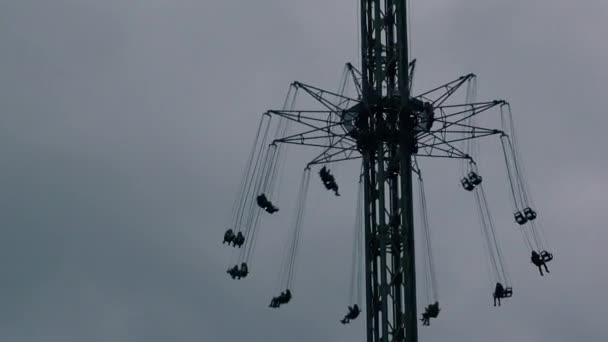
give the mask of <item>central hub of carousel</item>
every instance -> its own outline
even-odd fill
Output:
[[[385,97],[372,102],[362,102],[341,112],[342,126],[346,133],[356,140],[358,151],[374,150],[382,142],[403,143],[410,145],[412,154],[417,152],[417,137],[431,130],[434,120],[434,108],[432,104],[416,98],[410,98],[408,105],[404,106],[400,97]]]

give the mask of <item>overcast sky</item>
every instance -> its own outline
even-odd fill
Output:
[[[293,79],[335,90],[344,62],[358,63],[357,0],[270,0],[254,1],[164,0],[0,0],[0,340],[10,342],[121,341],[365,341],[364,318],[344,327],[337,321],[346,313],[357,164],[346,164],[334,170],[344,196],[337,198],[323,190],[319,180],[313,177],[309,211],[306,217],[293,302],[276,311],[266,307],[277,286],[278,261],[287,238],[299,174],[305,160],[290,158],[278,205],[286,210],[264,221],[248,279],[235,282],[225,274],[232,252],[220,242],[261,111],[279,107]],[[424,163],[442,312],[430,327],[420,328],[420,340],[520,342],[607,341],[608,308],[606,259],[608,186],[605,127],[608,121],[603,103],[608,79],[606,35],[608,4],[605,0],[564,1],[414,0],[412,56],[418,58],[417,90],[472,72],[478,74],[478,99],[505,98],[512,103],[524,162],[540,219],[555,255],[550,275],[541,278],[529,261],[529,252],[515,229],[497,140],[487,140],[480,165],[516,294],[500,308],[492,308],[483,250],[471,197],[458,186],[458,164],[448,161]]]

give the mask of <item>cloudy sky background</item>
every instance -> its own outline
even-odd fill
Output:
[[[277,1],[113,0],[4,0],[0,2],[0,198],[1,207],[0,254],[0,340],[13,342],[122,341],[365,341],[363,318],[346,327],[337,322],[346,311],[357,164],[334,168],[344,196],[335,198],[313,177],[293,302],[277,311],[266,308],[275,288],[282,246],[286,240],[300,170],[306,159],[290,158],[278,204],[284,210],[263,222],[250,277],[237,283],[224,274],[231,254],[220,242],[259,117],[265,109],[280,107],[290,81],[298,80],[335,90],[344,61],[358,62],[356,0]],[[420,340],[492,341],[607,341],[608,279],[605,262],[608,181],[606,152],[604,92],[608,79],[608,49],[605,38],[608,3],[600,0],[571,1],[413,0],[413,56],[418,58],[417,90],[474,71],[479,77],[478,99],[506,98],[512,103],[523,157],[539,214],[556,258],[543,279],[529,263],[528,252],[512,221],[498,141],[489,139],[480,164],[516,294],[502,308],[492,308],[481,240],[471,196],[458,187],[458,164],[448,161],[424,163],[442,311],[430,328],[420,329]]]

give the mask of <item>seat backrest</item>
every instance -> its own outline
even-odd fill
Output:
[[[553,255],[547,251],[542,251],[540,255],[541,256],[543,261],[547,262],[552,260],[553,259]]]

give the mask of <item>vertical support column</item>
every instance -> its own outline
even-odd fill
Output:
[[[399,149],[401,192],[401,216],[403,247],[403,259],[401,264],[404,276],[404,305],[406,310],[404,314],[405,338],[405,342],[418,342],[417,336],[416,297],[416,290],[414,237],[413,214],[412,187],[411,153],[409,147],[402,144]]]
[[[399,86],[401,101],[399,124],[400,139],[399,148],[401,195],[401,216],[403,243],[403,262],[405,290],[404,296],[405,314],[404,321],[406,342],[418,342],[416,311],[417,313],[416,292],[415,259],[414,229],[412,187],[412,174],[411,163],[412,151],[415,141],[409,103],[410,96],[408,67],[409,63],[407,22],[407,0],[397,1],[396,14],[398,51],[399,51],[398,69],[399,77]]]
[[[372,232],[372,228],[373,220],[371,214],[370,206],[372,201],[371,188],[372,183],[370,178],[371,164],[369,153],[365,152],[364,157],[364,208],[365,250],[365,267],[366,299],[366,322],[367,342],[374,342],[374,320],[376,310],[374,300],[374,280],[372,276],[375,272],[372,264],[375,259],[376,251],[375,237]]]
[[[386,205],[385,201],[386,197],[385,188],[384,163],[384,144],[380,143],[378,147],[378,159],[376,165],[377,169],[378,209],[377,226],[379,234],[380,251],[379,256],[380,267],[379,271],[380,283],[380,302],[382,318],[381,325],[381,342],[388,342],[389,332],[388,334],[389,316],[389,312],[388,308],[390,291],[388,281],[388,270],[387,260],[390,254],[387,249],[390,245],[389,235],[386,223]],[[377,115],[382,115],[382,113],[377,113]]]
[[[363,102],[367,106],[366,120],[374,141],[373,146],[364,152],[365,214],[367,342],[417,342],[416,292],[414,246],[411,159],[414,140],[409,104],[406,0],[361,0],[361,46]],[[400,167],[399,176],[395,179],[387,179],[385,169],[387,157],[390,161],[398,158]],[[393,134],[390,138],[376,134],[378,125],[385,131],[388,125]]]
[[[379,231],[376,218],[378,214],[379,209],[376,202],[378,196],[377,179],[375,166],[377,162],[375,158],[375,151],[372,151],[371,155],[370,172],[371,197],[370,201],[371,215],[371,226],[373,249],[373,257],[370,261],[372,266],[372,273],[369,275],[371,278],[373,286],[373,296],[372,298],[374,307],[373,326],[373,341],[380,341],[380,314],[382,308],[380,304],[380,291],[378,258],[380,254]]]

